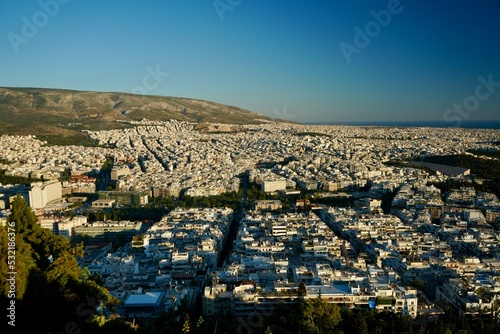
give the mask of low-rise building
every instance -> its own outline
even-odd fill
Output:
[[[115,205],[116,201],[115,199],[99,199],[92,202],[92,207],[95,208],[111,208]]]
[[[280,180],[263,180],[262,183],[262,190],[265,192],[273,192],[282,190],[286,190],[286,180],[282,179]]]

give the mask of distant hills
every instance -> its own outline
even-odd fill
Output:
[[[167,120],[171,119],[199,123],[254,124],[274,120],[268,117],[240,108],[203,100],[173,97],[142,95],[136,95],[128,93],[110,93],[38,88],[16,88],[0,87],[0,134],[31,134],[43,137],[85,137],[80,130],[100,130],[127,127],[126,121],[141,120],[145,118],[151,120]]]

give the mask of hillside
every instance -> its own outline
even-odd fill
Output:
[[[151,120],[166,120],[171,119],[199,123],[253,124],[271,120],[271,118],[236,107],[208,101],[187,98],[141,95],[137,95],[126,93],[110,93],[34,88],[0,88],[0,134],[33,134],[41,137],[50,136],[73,138],[85,137],[80,130],[97,130],[126,127],[127,123],[116,121],[125,121],[140,120],[144,118]]]

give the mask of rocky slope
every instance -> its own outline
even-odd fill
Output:
[[[254,124],[272,120],[268,117],[239,108],[208,101],[185,98],[142,95],[137,95],[126,93],[110,93],[34,88],[0,88],[0,134],[31,134],[45,136],[73,136],[81,134],[81,130],[93,130],[117,128],[128,126],[125,121],[140,120],[145,118],[151,120],[166,120],[171,119],[199,123]]]

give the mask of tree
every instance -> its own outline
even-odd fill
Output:
[[[307,294],[307,290],[306,286],[304,282],[301,282],[298,287],[298,295],[301,296],[305,296]]]
[[[208,324],[201,315],[199,317],[196,323],[196,329],[194,332],[198,334],[208,333]]]
[[[359,313],[356,319],[356,323],[358,331],[358,333],[363,334],[367,334],[369,333],[369,329],[364,316],[363,313]]]
[[[301,318],[300,323],[301,327],[305,332],[309,332],[321,334],[334,332],[341,319],[340,309],[338,305],[324,302],[321,298],[316,298],[311,301],[300,300],[300,316]]]
[[[410,286],[412,286],[416,288],[417,290],[424,291],[425,287],[425,282],[417,278],[415,278],[410,284]]]
[[[109,320],[102,326],[102,329],[98,332],[101,333],[106,334],[111,333],[130,334],[137,333],[134,326],[130,323],[126,322],[119,318],[115,319]]]
[[[204,324],[204,320],[202,316],[201,315],[198,319],[196,327],[199,328],[201,328]]]
[[[11,213],[8,218],[8,222],[14,222],[15,226],[16,232],[24,235],[28,233],[33,230],[36,223],[37,219],[35,215],[29,206],[27,206],[25,200],[18,194],[14,199],[11,206]]]
[[[190,315],[188,314],[186,314],[185,319],[182,330],[182,333],[189,333],[190,331]]]
[[[86,278],[83,271],[78,265],[75,256],[81,252],[81,248],[73,249],[64,237],[54,236],[47,230],[42,228],[36,223],[37,219],[22,197],[17,196],[12,203],[12,207],[7,226],[14,225],[17,232],[15,237],[16,259],[16,319],[29,319],[29,321],[16,322],[16,326],[19,331],[24,333],[45,332],[62,332],[70,321],[74,329],[83,332],[94,332],[98,324],[93,322],[96,308],[100,303],[112,307],[115,302],[107,290],[100,286],[94,281]],[[3,227],[0,234],[0,248],[5,248],[6,239],[8,235]],[[5,281],[2,276],[1,285],[2,297],[6,299]]]

